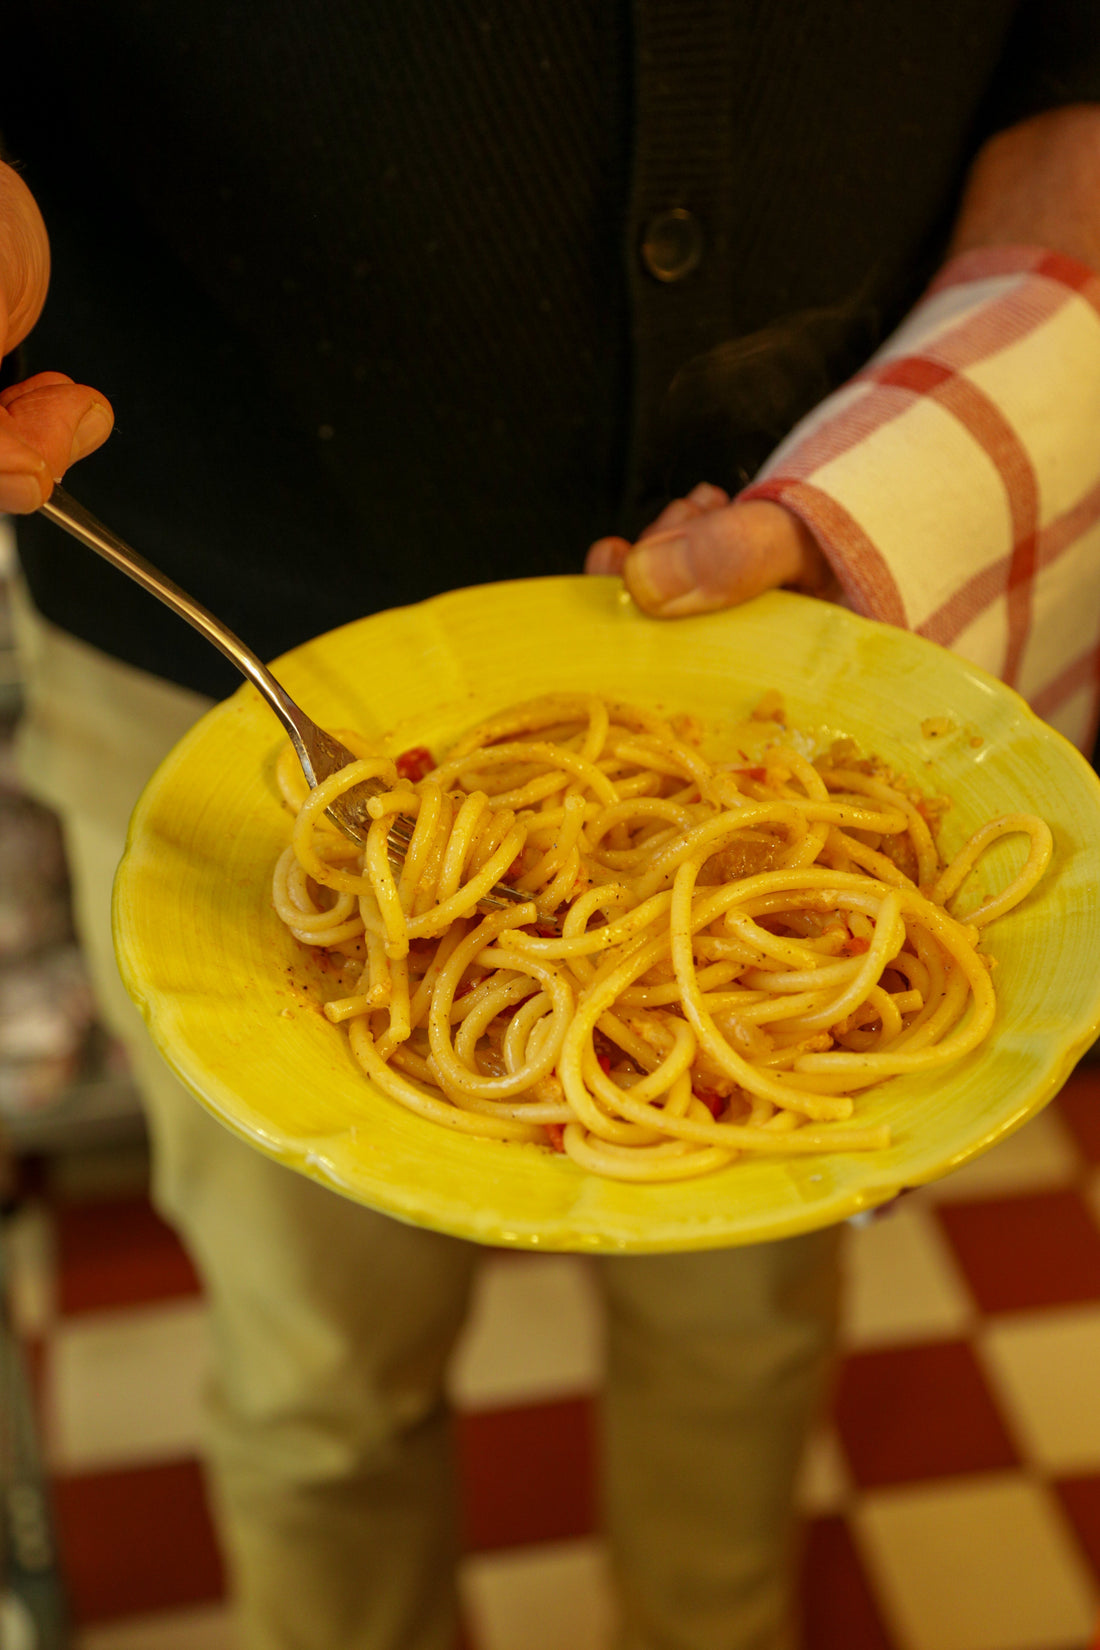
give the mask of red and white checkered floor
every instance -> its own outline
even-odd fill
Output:
[[[847,1235],[848,1295],[843,1351],[832,1411],[807,1460],[802,1494],[808,1533],[803,1586],[807,1650],[1087,1650],[1100,1622],[1100,1066],[1081,1066],[1052,1107],[980,1161]],[[203,1300],[184,1254],[144,1201],[139,1167],[117,1152],[106,1162],[57,1164],[10,1222],[5,1241],[15,1308],[41,1404],[41,1434],[51,1477],[78,1650],[233,1650],[235,1641],[195,1456],[206,1333]],[[590,1402],[600,1376],[600,1334],[582,1259],[486,1254],[474,1317],[452,1376],[464,1472],[466,1557],[462,1575],[470,1650],[606,1650],[612,1611],[593,1512]]]

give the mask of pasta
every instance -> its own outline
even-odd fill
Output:
[[[346,1032],[362,1070],[389,1098],[444,1127],[491,1139],[549,1144],[589,1171],[631,1181],[668,1181],[707,1173],[743,1155],[879,1149],[889,1143],[886,1129],[862,1125],[854,1113],[861,1092],[899,1073],[946,1068],[988,1037],[997,1011],[988,962],[977,948],[982,928],[1026,897],[1051,859],[1051,832],[1037,816],[1016,814],[991,821],[945,866],[934,839],[939,807],[844,741],[811,761],[774,695],[753,713],[766,732],[753,752],[716,763],[704,757],[693,724],[592,695],[555,694],[509,708],[472,730],[438,765],[422,750],[393,762],[344,733],[358,760],[309,793],[288,746],[278,778],[296,822],[274,874],[274,908],[293,936],[322,955],[335,992],[323,1012]],[[1017,833],[1029,839],[1026,862],[1007,888],[960,916],[948,909],[991,843]],[[373,821],[365,849],[345,838],[325,817],[334,796],[372,776],[392,788],[369,806]],[[404,857],[391,860],[389,833],[397,814],[412,826]],[[516,891],[515,901],[493,894],[500,882]]]

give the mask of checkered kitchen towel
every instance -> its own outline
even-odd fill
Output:
[[[863,370],[798,425],[741,497],[779,500],[809,525],[834,567],[846,604],[861,614],[917,631],[1014,686],[1041,715],[1085,751],[1093,749],[1100,694],[1100,276],[1068,257],[1031,248],[997,248],[964,254],[950,263],[907,319]]]

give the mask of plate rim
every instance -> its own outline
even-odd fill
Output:
[[[383,1203],[364,1198],[362,1184],[352,1184],[334,1157],[308,1145],[288,1145],[284,1133],[246,1123],[240,1111],[222,1104],[196,1080],[195,1067],[180,1059],[169,1015],[136,966],[126,944],[127,904],[133,879],[140,870],[139,836],[174,770],[191,759],[192,746],[201,747],[211,728],[239,708],[263,706],[254,688],[243,682],[233,695],[208,711],[173,749],[152,776],[135,808],[114,889],[114,916],[119,965],[127,988],[143,1013],[155,1044],[182,1083],[239,1137],[277,1161],[396,1218],[444,1230],[479,1243],[523,1248],[603,1252],[656,1252],[735,1245],[791,1235],[846,1219],[890,1200],[906,1187],[929,1183],[974,1158],[1030,1120],[1055,1095],[1082,1054],[1100,1032],[1100,984],[1089,1011],[1052,1054],[1026,1105],[950,1158],[917,1177],[881,1174],[876,1185],[855,1186],[830,1205],[828,1219],[822,1220],[822,1206],[807,1202],[801,1213],[788,1210],[773,1230],[715,1232],[710,1221],[646,1242],[643,1237],[600,1235],[580,1224],[572,1232],[564,1225],[551,1235],[516,1231],[478,1211],[467,1221],[452,1212],[444,1225],[396,1196]],[[826,630],[835,624],[838,635],[881,635],[888,647],[914,648],[925,658],[951,661],[951,668],[988,689],[995,703],[1018,714],[1023,726],[1070,760],[1082,778],[1087,773],[1100,822],[1100,781],[1076,748],[1034,714],[1020,695],[979,668],[922,637],[791,592],[774,592],[732,615],[749,613],[762,623],[782,623],[785,615],[813,610],[815,626]],[[533,587],[564,586],[594,595],[598,585],[620,590],[619,580],[595,580],[579,575],[556,575],[534,580],[515,579],[443,593],[408,607],[353,620],[282,654],[271,668],[293,677],[311,652],[362,632],[363,628],[426,609],[438,614],[493,592],[529,592]],[[647,619],[635,610],[633,615],[666,634],[669,621]],[[280,744],[280,730],[271,720],[271,746]],[[736,1176],[740,1164],[719,1173]]]

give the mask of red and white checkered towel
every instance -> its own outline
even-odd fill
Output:
[[[1087,752],[1095,739],[1100,695],[1100,276],[1068,257],[1031,248],[999,248],[968,253],[952,261],[870,364],[798,425],[741,497],[779,500],[811,528],[836,571],[846,604],[859,613],[915,631],[959,653],[1016,688],[1044,718]]]

